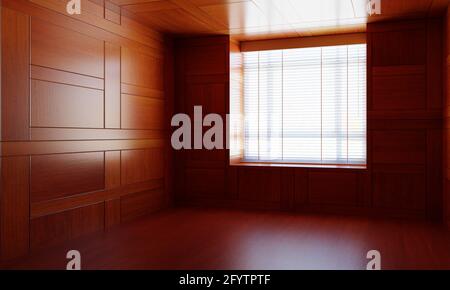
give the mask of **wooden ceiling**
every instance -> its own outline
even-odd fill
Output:
[[[365,32],[366,23],[383,20],[422,17],[437,15],[445,10],[450,0],[381,0],[381,15],[368,16],[366,8],[367,0],[109,0],[135,15],[139,20],[160,31],[168,33],[185,35],[206,34],[229,34],[237,40],[249,40],[267,38],[291,37],[356,32]]]

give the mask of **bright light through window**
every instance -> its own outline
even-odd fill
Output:
[[[249,52],[243,52],[244,96],[244,161],[267,162],[290,162],[310,164],[366,164],[366,44],[335,46]]]

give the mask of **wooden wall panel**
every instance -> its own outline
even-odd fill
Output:
[[[164,206],[165,200],[163,192],[160,190],[154,190],[152,191],[148,191],[126,195],[121,198],[121,220],[125,222],[129,221],[142,216],[153,212]]]
[[[439,137],[442,131],[442,84],[440,58],[442,47],[440,28],[443,22],[439,19],[429,19],[373,23],[368,24],[367,43],[367,110],[367,169],[341,168],[291,168],[287,166],[265,165],[229,165],[228,150],[224,159],[220,151],[194,150],[175,152],[177,197],[181,203],[206,205],[260,208],[384,216],[424,218],[439,220],[442,212],[441,198],[442,184],[438,181],[441,175],[442,141]],[[176,44],[176,111],[192,115],[194,105],[202,105],[204,113],[229,113],[229,91],[220,87],[230,85],[230,74],[237,72],[236,67],[232,72],[224,55],[228,58],[230,43],[226,37],[205,37],[179,40]],[[226,180],[222,191],[222,175]]]
[[[122,82],[128,84],[152,89],[163,90],[163,73],[161,60],[138,52],[132,49],[124,48],[122,51]]]
[[[121,48],[118,46],[109,43],[105,43],[105,104],[105,128],[120,128],[121,126],[121,55]]]
[[[100,204],[91,205],[68,211],[41,217],[31,220],[30,238],[31,248],[34,249],[52,246],[61,242],[70,240],[88,234],[97,232],[104,229],[104,220],[105,216],[104,211],[104,203],[98,203]]]
[[[29,140],[29,67],[30,59],[29,55],[30,47],[30,20],[29,16],[6,8],[2,8],[2,28],[1,32],[2,46],[2,61],[1,72],[2,80],[1,85],[2,97],[1,106],[2,140],[6,141],[9,140]]]
[[[34,127],[58,127],[81,128],[104,128],[104,100],[103,91],[80,87],[41,81],[32,80],[31,85],[31,125]]]
[[[105,188],[104,152],[94,152],[92,153],[60,154],[54,155],[40,155],[31,157],[31,180],[30,197],[32,202],[40,202],[98,190],[101,190]]]
[[[358,205],[358,197],[360,193],[358,191],[358,177],[356,173],[342,172],[321,172],[311,171],[309,174],[309,202],[313,204],[337,204]]]
[[[99,40],[71,30],[62,28],[39,20],[33,20],[31,27],[31,58],[32,64],[81,74],[100,78],[104,78],[104,42]]]
[[[29,209],[30,205],[29,188],[29,166],[30,160],[26,155],[21,157],[5,157],[1,158],[1,167],[2,171],[1,180],[0,209],[1,214],[0,223],[0,255],[5,259],[13,258],[19,255],[23,255],[27,253],[29,245],[29,222],[30,216]]]
[[[169,128],[165,122],[173,94],[166,97],[164,82],[165,62],[164,47],[169,46],[161,34],[142,25],[122,13],[121,8],[109,1],[82,0],[83,11],[81,15],[71,16],[66,13],[66,2],[57,0],[2,0],[2,48],[1,141],[2,177],[0,203],[0,259],[10,259],[27,254],[30,248],[44,247],[121,224],[121,197],[143,192],[158,191],[162,197],[146,199],[144,211],[132,202],[126,204],[124,216],[139,216],[133,212],[148,213],[167,205],[168,198],[165,183],[171,173],[165,170],[164,161],[172,153],[165,147]]]
[[[122,183],[123,185],[141,182],[153,179],[161,179],[164,175],[164,156],[163,149],[159,148],[154,149],[140,150],[132,150],[122,151],[121,158],[121,169]]]
[[[144,129],[163,130],[165,126],[164,123],[164,101],[160,99],[151,98],[132,95],[122,94],[122,128],[127,129]]]
[[[442,161],[443,169],[443,175],[444,193],[443,198],[444,212],[443,219],[449,229],[450,227],[450,161],[449,163],[450,155],[450,144],[449,140],[450,134],[450,11],[447,7],[447,12],[445,17],[443,38],[444,42],[444,57],[443,61],[444,67],[444,76],[443,80],[444,98],[443,102],[444,104],[444,150],[443,163]]]

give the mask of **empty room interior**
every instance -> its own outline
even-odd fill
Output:
[[[67,269],[72,257],[80,256],[80,269],[217,270],[285,270],[450,269],[450,77],[450,16],[446,0],[1,0],[0,219],[0,269]]]

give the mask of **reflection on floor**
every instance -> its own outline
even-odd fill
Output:
[[[381,252],[382,269],[450,269],[450,232],[436,225],[412,221],[384,220],[377,220],[355,217],[322,216],[275,212],[256,212],[213,209],[179,208],[161,212],[121,226],[107,232],[84,238],[50,249],[33,253],[29,257],[2,266],[13,268],[39,268],[66,269],[66,251],[73,249],[80,250],[83,269],[365,269],[368,261],[366,255],[368,251],[374,249]]]

